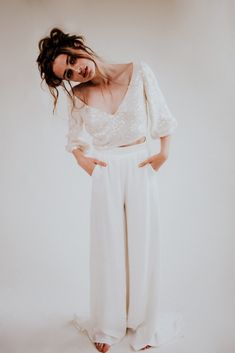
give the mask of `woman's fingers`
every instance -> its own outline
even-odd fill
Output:
[[[99,166],[106,167],[108,165],[107,162],[100,160],[96,158],[90,157],[84,157],[78,162],[81,167],[91,176],[96,165],[101,165]]]
[[[167,160],[167,156],[161,153],[158,153],[148,158],[140,163],[139,162],[139,167],[141,167],[149,163],[152,165],[153,169],[158,170],[161,165]]]
[[[146,160],[145,160],[138,164],[139,167],[145,166],[147,164],[151,162],[151,161],[152,160],[148,159]]]
[[[91,168],[92,168],[89,173],[90,175],[91,176],[93,172],[96,167],[96,165],[99,165],[104,167],[107,166],[107,163],[103,161],[99,160],[95,158],[92,158],[92,160],[93,164]]]
[[[93,162],[96,164],[98,164],[102,166],[107,166],[107,162],[99,160],[95,158],[93,158]]]

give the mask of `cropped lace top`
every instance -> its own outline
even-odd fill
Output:
[[[99,109],[88,105],[75,96],[75,107],[71,112],[72,102],[68,96],[68,124],[67,143],[64,148],[71,153],[74,149],[79,148],[85,153],[89,150],[91,146],[86,139],[81,136],[84,128],[92,138],[92,143],[95,148],[101,149],[105,149],[131,143],[150,132],[150,136],[154,139],[172,134],[178,125],[177,121],[170,111],[167,105],[159,86],[158,80],[149,65],[143,61],[133,63],[133,67],[132,76],[128,88],[124,97],[115,114],[110,114]]]

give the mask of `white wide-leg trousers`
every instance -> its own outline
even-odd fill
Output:
[[[74,321],[75,325],[82,331],[86,331],[91,341],[112,344],[119,342],[126,334],[128,328],[131,333],[131,345],[136,351],[148,344],[152,346],[158,346],[182,335],[181,320],[181,315],[163,316],[159,311],[159,277],[160,269],[159,236],[160,232],[159,219],[159,205],[158,172],[149,164],[138,168],[138,164],[150,156],[150,152],[147,141],[143,143],[124,147],[117,147],[104,150],[94,149],[93,156],[107,163],[107,166],[96,165],[91,177],[92,185],[90,211],[90,317],[83,319],[75,314]]]

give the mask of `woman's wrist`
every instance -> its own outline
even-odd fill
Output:
[[[159,154],[162,159],[167,159],[168,157],[168,152],[164,150],[160,150]]]
[[[160,154],[162,158],[166,159],[168,158],[170,142],[170,135],[165,135],[167,136],[164,136],[160,138],[161,144],[160,150],[159,154]]]
[[[84,155],[84,151],[81,149],[79,148],[77,148],[72,151],[72,152],[76,159],[78,163],[79,165],[80,163],[80,161],[85,157]]]

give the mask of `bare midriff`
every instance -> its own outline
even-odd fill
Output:
[[[119,147],[131,146],[132,145],[142,143],[146,140],[146,137],[144,136],[139,139],[130,144],[118,146]]]

